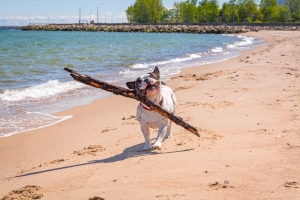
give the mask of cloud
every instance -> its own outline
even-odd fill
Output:
[[[78,23],[79,21],[79,16],[26,16],[3,16],[5,17],[0,17],[0,26],[24,26],[30,24],[49,24],[60,23],[64,24],[69,23]],[[102,13],[104,14],[98,16],[98,19],[100,23],[126,23],[127,21],[126,15],[125,12],[116,14],[114,13],[106,12],[108,13]],[[81,20],[88,20],[86,21],[94,20],[94,22],[97,22],[97,15],[89,15],[87,16],[81,16]]]
[[[31,23],[35,23],[37,24],[41,23],[45,24],[54,23],[77,23],[78,21],[78,16],[60,16],[56,17],[52,16],[36,16],[32,17],[22,16],[7,16],[5,17],[0,17],[0,25],[3,26],[7,26],[11,25],[20,26],[27,25]]]

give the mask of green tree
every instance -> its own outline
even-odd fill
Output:
[[[285,5],[280,5],[278,8],[278,21],[281,22],[288,22],[292,21],[291,14],[288,7]]]
[[[264,19],[263,20],[267,22],[274,22],[278,20],[278,4],[277,0],[261,0],[260,5],[260,11],[263,16]]]
[[[259,16],[259,12],[256,4],[254,0],[238,0],[237,3],[238,7],[238,11],[239,19],[241,22],[253,22],[257,20],[258,20]]]
[[[173,14],[175,15],[176,23],[182,22],[180,20],[180,3],[176,2],[174,3]]]
[[[288,8],[291,15],[293,21],[299,21],[300,19],[300,0],[286,0],[285,3],[285,4]]]
[[[198,10],[199,21],[202,22],[216,22],[218,21],[219,13],[218,3],[217,0],[204,0],[199,3]]]
[[[231,0],[227,3],[223,3],[222,9],[221,10],[222,16],[222,21],[225,22],[233,22],[231,23],[239,22],[238,9],[238,5],[237,5],[235,0]]]
[[[221,13],[221,21],[224,22],[230,22],[232,19],[232,15],[231,8],[230,8],[228,3],[223,3],[220,13]]]
[[[126,11],[126,14],[128,22],[133,23],[131,22],[135,22],[135,13],[134,15],[135,11],[135,7],[131,5],[131,6],[128,7]]]
[[[162,0],[136,0],[134,4],[134,5],[129,6],[126,11],[127,18],[129,22],[148,23],[157,23],[162,21],[163,11],[164,8],[162,4]]]
[[[196,5],[195,5],[197,1],[194,1],[188,0],[184,2],[180,2],[178,5],[179,9],[179,22],[191,23],[195,23],[198,22],[197,19],[198,18],[197,16],[198,14]]]

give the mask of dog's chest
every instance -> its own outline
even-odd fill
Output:
[[[139,105],[137,109],[137,118],[139,122],[142,126],[145,125],[146,125],[152,128],[157,128],[161,126],[162,125],[166,125],[164,124],[168,123],[168,119],[167,119],[155,111],[153,110],[148,110],[144,108],[140,105]]]
[[[141,126],[148,126],[152,128],[157,128],[163,126],[167,126],[169,123],[169,119],[166,118],[157,112],[146,107],[141,104],[140,103],[137,109],[137,118]],[[161,91],[161,98],[160,102],[155,103],[160,106],[164,109],[171,113],[175,113],[176,100],[174,96],[173,92],[170,88],[166,86],[162,86]]]

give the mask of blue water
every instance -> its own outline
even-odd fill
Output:
[[[241,51],[259,43],[255,38],[227,35],[201,34],[144,33],[117,33],[95,32],[58,32],[36,31],[21,31],[5,29],[0,29],[0,137],[55,124],[72,116],[55,116],[54,113],[91,102],[96,99],[103,98],[112,94],[75,82],[63,68],[67,67],[77,71],[117,85],[123,86],[126,81],[135,79],[140,75],[150,71],[157,65],[160,69],[163,81],[178,73],[182,68],[201,65],[207,63],[218,62],[238,55]]]

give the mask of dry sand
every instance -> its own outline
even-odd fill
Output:
[[[173,199],[300,199],[300,32],[267,31],[245,33],[244,35],[261,38],[265,43],[259,47],[243,52],[241,56],[223,62],[186,69],[166,83],[173,88],[178,99],[177,114],[199,129],[202,137],[198,138],[178,125],[173,125],[173,138],[165,140],[161,151],[141,152],[144,140],[135,117],[137,101],[119,96],[115,96],[97,101],[92,104],[80,107],[60,113],[60,115],[73,115],[72,119],[52,126],[0,139],[0,198],[16,196],[19,200],[23,194],[32,198],[53,199],[155,199],[160,200]],[[157,137],[154,130],[151,138]]]

